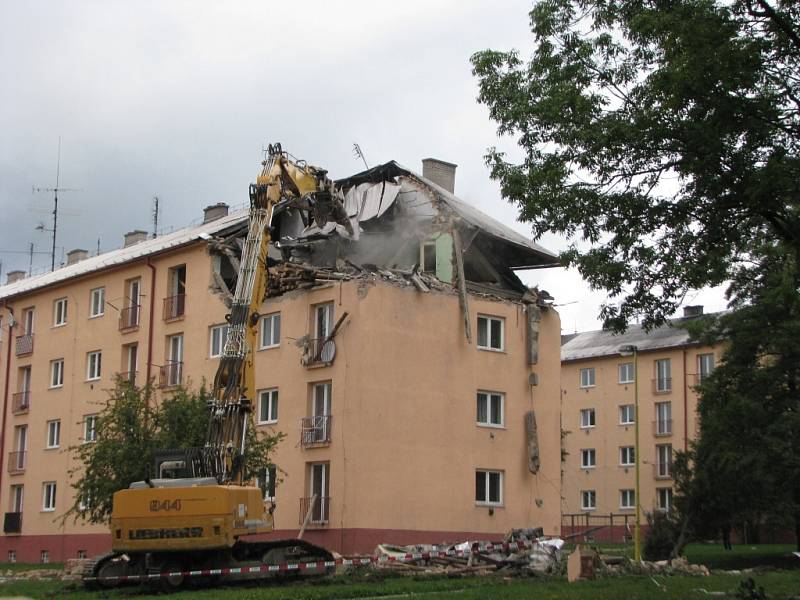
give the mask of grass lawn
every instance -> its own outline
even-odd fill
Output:
[[[185,591],[166,596],[131,588],[106,592],[86,592],[78,584],[52,581],[0,583],[0,596],[16,595],[34,598],[61,598],[65,600],[142,599],[158,597],[179,600],[191,598],[195,600],[280,600],[286,598],[309,600],[335,600],[408,596],[423,598],[456,598],[460,600],[486,599],[587,600],[621,599],[626,600],[675,600],[708,597],[697,589],[712,591],[735,591],[743,577],[731,575],[713,575],[709,577],[669,577],[623,576],[570,584],[561,578],[538,578],[505,580],[496,576],[463,579],[380,577],[354,579],[339,578],[309,582],[245,584],[204,590]],[[766,573],[755,576],[757,584],[763,586],[771,598],[778,599],[800,594],[800,571]]]

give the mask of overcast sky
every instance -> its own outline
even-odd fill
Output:
[[[486,108],[476,103],[477,87],[468,58],[481,48],[531,50],[527,13],[531,2],[519,0],[470,1],[464,0],[309,2],[140,2],[52,2],[0,0],[0,241],[3,281],[8,270],[28,269],[27,249],[33,241],[36,252],[49,253],[50,234],[36,231],[37,224],[52,225],[52,193],[32,193],[32,186],[55,186],[58,140],[62,138],[60,186],[82,190],[61,194],[57,255],[75,248],[110,250],[121,246],[123,233],[136,228],[152,230],[152,196],[161,198],[160,227],[179,228],[201,217],[203,206],[221,201],[235,206],[247,201],[248,186],[259,172],[262,146],[278,140],[294,155],[329,170],[331,178],[345,177],[364,168],[352,151],[354,141],[360,145],[370,166],[393,159],[412,169],[421,170],[421,158],[434,157],[458,164],[455,194],[528,236],[531,228],[516,221],[516,210],[500,198],[498,185],[490,180],[483,159],[487,146],[498,145],[513,151],[513,143],[498,139]],[[565,333],[598,328],[597,313],[605,294],[590,291],[577,272],[555,269],[520,274],[528,284],[538,284],[556,297]],[[720,290],[707,290],[688,297],[712,310],[725,308]],[[555,251],[565,248],[565,240],[547,235],[539,243]],[[33,272],[49,269],[49,254],[35,254]]]

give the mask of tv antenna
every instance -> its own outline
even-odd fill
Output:
[[[52,232],[51,271],[55,270],[55,259],[57,228],[58,206],[58,192],[78,192],[83,190],[81,189],[59,187],[60,177],[60,164],[61,142],[61,137],[59,135],[57,168],[56,185],[52,188],[45,188],[33,186],[32,193],[41,192],[54,192],[53,225],[52,229],[46,229],[42,223],[36,229],[40,231]]]
[[[159,198],[156,194],[153,197],[153,232],[152,236],[154,240],[157,236],[158,228],[159,204]]]
[[[366,169],[369,169],[368,165],[363,152],[358,143],[354,143],[353,146],[353,152],[355,156],[361,159],[364,163]]]

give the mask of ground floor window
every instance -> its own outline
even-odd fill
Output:
[[[594,510],[596,507],[596,490],[582,490],[581,493],[581,506],[582,510]]]
[[[503,474],[501,471],[483,470],[477,470],[475,479],[476,483],[475,498],[476,503],[482,505],[501,506],[503,501],[503,495],[502,491],[503,485]]]

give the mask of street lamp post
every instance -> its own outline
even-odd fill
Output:
[[[629,344],[619,347],[620,356],[633,356],[634,382],[634,432],[635,438],[634,442],[635,474],[635,518],[634,541],[634,556],[636,563],[641,562],[641,543],[640,528],[641,520],[640,497],[640,462],[639,439],[639,426],[640,416],[639,412],[638,375],[638,347],[634,345]]]

